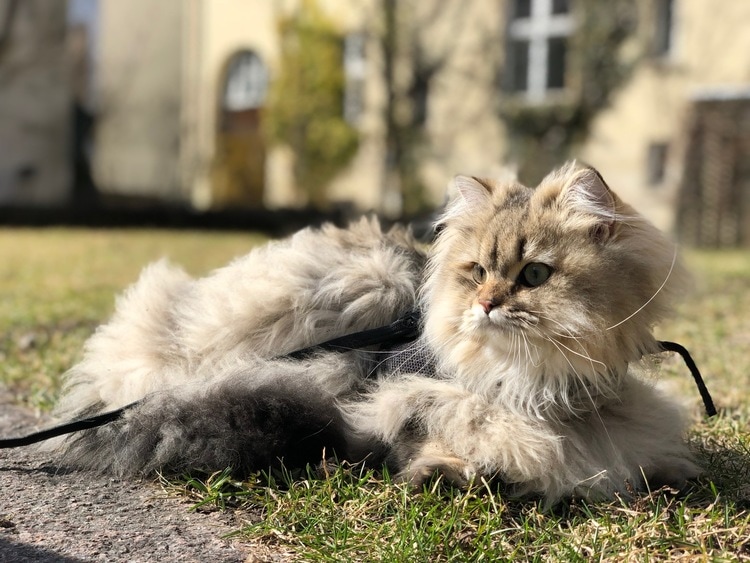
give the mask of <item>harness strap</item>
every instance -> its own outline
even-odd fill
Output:
[[[381,327],[366,330],[336,338],[292,352],[283,356],[292,359],[302,359],[319,350],[325,350],[343,352],[361,349],[377,345],[402,343],[414,340],[419,336],[419,323],[421,315],[419,311],[411,311],[388,325]]]
[[[343,352],[362,349],[373,346],[386,344],[393,345],[411,341],[419,337],[420,315],[419,311],[412,311],[388,325],[335,338],[319,344],[295,351],[284,356],[293,359],[303,359],[320,350]],[[29,445],[55,437],[74,432],[95,428],[117,420],[128,410],[142,402],[142,399],[115,410],[66,423],[22,437],[0,439],[0,449],[12,448]],[[697,366],[686,348],[676,343],[667,341],[658,341],[664,351],[676,352],[681,355],[693,377],[703,400],[707,415],[711,417],[717,414],[713,401]]]

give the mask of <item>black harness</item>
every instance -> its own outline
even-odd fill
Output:
[[[325,342],[292,352],[283,357],[294,359],[302,359],[322,350],[344,352],[376,346],[392,349],[401,344],[413,341],[420,335],[420,311],[411,311],[388,325],[335,338]]]
[[[430,364],[433,360],[418,351],[410,352],[405,346],[417,339],[420,333],[420,312],[412,311],[388,325],[343,336],[287,354],[282,358],[304,359],[320,351],[344,352],[379,347],[383,355],[377,357],[377,364],[381,369],[370,371],[370,377],[379,371],[395,372],[434,373],[434,364]],[[137,401],[117,409],[104,413],[76,420],[21,437],[9,438],[0,440],[0,449],[11,448],[29,445],[66,434],[98,427],[117,420],[127,411],[142,401]],[[707,416],[711,417],[717,414],[712,398],[695,363],[686,348],[677,343],[666,341],[658,342],[664,352],[675,352],[681,355],[694,379],[704,404]],[[404,369],[405,363],[411,369]]]

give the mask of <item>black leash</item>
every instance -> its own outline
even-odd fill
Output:
[[[658,343],[665,351],[676,352],[681,355],[684,361],[691,373],[694,379],[704,404],[707,415],[709,417],[715,416],[717,412],[710,394],[705,384],[698,368],[687,349],[678,343],[667,341],[659,341]]]
[[[102,426],[119,419],[122,414],[129,409],[137,405],[141,401],[137,401],[116,410],[76,420],[34,433],[22,437],[10,438],[0,440],[0,449],[11,448],[30,445],[39,442],[66,434]]]
[[[303,359],[320,350],[343,352],[362,349],[385,344],[393,345],[411,341],[419,337],[420,315],[419,311],[412,311],[388,325],[335,338],[328,341],[289,353],[283,357],[295,359]],[[95,428],[117,420],[128,410],[142,402],[137,401],[115,410],[66,423],[22,437],[0,439],[0,449],[12,448],[29,445],[69,433]],[[713,401],[697,366],[686,348],[674,342],[660,341],[658,343],[664,351],[676,352],[681,355],[693,377],[703,400],[707,415],[711,417],[717,414]]]
[[[419,336],[419,325],[420,315],[419,311],[411,311],[390,324],[382,327],[366,330],[336,338],[292,352],[282,357],[294,359],[304,359],[317,351],[324,350],[343,352],[361,349],[373,346],[388,344],[392,345],[412,341]],[[136,401],[115,410],[62,424],[57,426],[21,437],[0,439],[0,449],[4,449],[25,446],[70,433],[95,428],[117,420],[127,411],[142,401]]]
[[[340,337],[290,353],[284,356],[293,359],[302,359],[319,350],[325,350],[343,352],[366,348],[372,346],[387,344],[392,345],[411,341],[419,337],[419,322],[421,315],[419,311],[411,311],[390,324],[385,326],[367,330]]]

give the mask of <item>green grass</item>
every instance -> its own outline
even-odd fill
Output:
[[[546,513],[535,500],[513,501],[483,482],[463,491],[443,487],[439,481],[418,494],[390,482],[388,476],[351,467],[338,467],[295,478],[254,476],[239,482],[225,473],[163,481],[166,490],[185,496],[196,510],[230,510],[247,524],[238,526],[237,535],[268,549],[314,561],[593,561],[750,560],[750,407],[750,252],[688,252],[688,264],[696,275],[695,287],[673,320],[658,328],[658,337],[686,345],[697,361],[721,414],[707,421],[689,372],[677,358],[664,358],[661,377],[688,403],[693,421],[690,441],[708,473],[685,497],[661,490],[638,496],[634,501],[588,504],[579,501]],[[54,230],[0,230],[0,378],[26,403],[46,409],[55,398],[60,373],[80,356],[81,343],[112,311],[114,295],[135,280],[143,264],[165,255],[199,275],[245,251],[260,240],[248,234],[151,231]]]
[[[750,556],[750,514],[734,500],[724,499],[715,485],[707,481],[685,497],[676,497],[673,491],[654,491],[628,503],[590,504],[578,501],[551,512],[542,510],[538,501],[510,501],[485,481],[461,491],[443,486],[439,479],[418,494],[375,473],[338,466],[326,476],[275,480],[260,476],[244,482],[232,480],[227,473],[217,473],[203,480],[193,477],[164,482],[166,490],[188,496],[194,503],[194,508],[203,510],[212,505],[219,508],[244,511],[250,521],[237,533],[253,540],[290,549],[307,561],[527,561],[656,560],[669,561],[683,557],[717,559]]]
[[[257,235],[230,233],[135,230],[0,229],[0,381],[10,385],[19,400],[46,410],[56,398],[60,374],[79,358],[82,345],[98,324],[107,319],[113,310],[115,295],[136,280],[141,269],[146,263],[164,257],[184,266],[188,272],[199,275],[224,264],[233,257],[243,254],[264,239]]]

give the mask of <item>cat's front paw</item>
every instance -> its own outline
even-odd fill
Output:
[[[476,470],[471,464],[451,453],[445,451],[433,444],[427,444],[421,448],[418,455],[409,460],[405,468],[396,475],[396,482],[404,482],[414,487],[420,487],[436,476],[441,476],[450,484],[459,487],[466,487],[473,481],[476,475]]]
[[[472,467],[461,459],[453,457],[421,457],[410,462],[408,466],[396,475],[396,482],[406,482],[411,486],[418,488],[422,486],[435,476],[442,476],[449,484],[459,487],[466,487],[474,480],[476,473]]]
[[[649,468],[644,468],[644,474],[648,487],[653,490],[665,486],[680,490],[684,489],[690,481],[695,479],[705,472],[691,460],[684,457],[674,456],[667,457],[669,458],[662,459],[657,467]]]

